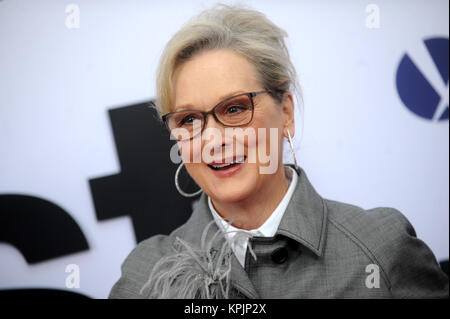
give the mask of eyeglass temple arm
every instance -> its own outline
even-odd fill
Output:
[[[263,93],[264,93],[268,92],[267,93],[270,91],[265,90],[264,91],[252,92],[249,94],[253,97],[254,97]]]

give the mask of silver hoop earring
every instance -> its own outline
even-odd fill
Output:
[[[197,192],[193,193],[187,193],[185,192],[181,189],[178,181],[178,177],[182,167],[184,165],[183,161],[178,167],[176,171],[175,178],[175,184],[176,188],[181,195],[185,197],[193,197],[199,195],[202,191],[201,187]]]
[[[299,171],[299,169],[296,158],[296,154],[295,153],[293,144],[289,129],[287,128],[286,127],[288,138],[288,140],[293,157],[294,161],[294,164],[297,171]]]

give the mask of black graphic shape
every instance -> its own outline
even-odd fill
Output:
[[[4,194],[0,196],[0,242],[6,242],[17,248],[22,254],[28,263],[34,263],[89,249],[85,236],[78,225],[70,215],[60,207],[46,200],[35,197],[22,195]]]
[[[170,160],[170,150],[175,141],[171,141],[168,131],[164,129],[154,110],[148,102],[109,110],[109,114],[121,168],[121,172],[115,175],[97,178],[89,180],[95,208],[98,221],[127,215],[131,216],[137,242],[157,234],[168,234],[174,229],[185,222],[192,212],[191,205],[192,199],[186,199],[179,194],[174,185],[174,177],[177,166]],[[185,191],[191,191],[187,187]]]
[[[31,288],[29,289],[14,289],[0,290],[0,299],[4,300],[8,298],[15,299],[19,298],[36,299],[69,299],[74,300],[81,299],[89,299],[91,298],[83,294],[77,292],[64,290],[50,289]]]

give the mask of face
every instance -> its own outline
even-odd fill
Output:
[[[293,107],[292,96],[288,93],[281,104],[276,102],[269,94],[265,93],[253,97],[254,107],[253,117],[250,123],[240,127],[240,132],[224,126],[216,121],[212,114],[208,115],[205,127],[202,134],[198,135],[191,140],[177,142],[183,159],[191,159],[184,162],[189,174],[203,190],[209,196],[214,200],[233,203],[245,199],[258,193],[261,189],[269,184],[274,174],[278,174],[282,168],[282,142],[287,127],[293,136]],[[229,97],[243,93],[263,91],[264,89],[257,80],[255,68],[245,57],[230,50],[215,50],[200,53],[178,67],[174,75],[174,108],[170,111],[191,110],[209,111],[220,102]],[[275,164],[276,168],[271,174],[262,173],[261,167],[268,167]],[[227,164],[244,159],[242,163],[232,164],[223,169],[217,169],[220,164]],[[255,139],[249,137],[247,129],[253,130]],[[265,129],[265,136],[258,134],[258,129]],[[262,158],[260,154],[264,147],[266,158]],[[270,135],[270,127],[274,134]],[[269,163],[266,162],[270,153]]]

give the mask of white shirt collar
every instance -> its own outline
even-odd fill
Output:
[[[255,236],[266,237],[270,237],[274,236],[277,230],[285,211],[295,189],[297,182],[298,177],[296,172],[293,168],[289,166],[285,166],[291,170],[290,175],[288,171],[288,176],[291,180],[289,187],[285,195],[276,208],[265,222],[259,228],[251,230],[246,230],[240,229],[235,227],[230,224],[219,215],[213,206],[212,201],[208,195],[208,204],[214,218],[217,224],[222,231],[237,231],[246,232],[250,234]],[[227,239],[233,238],[236,232],[231,233],[225,233]]]

